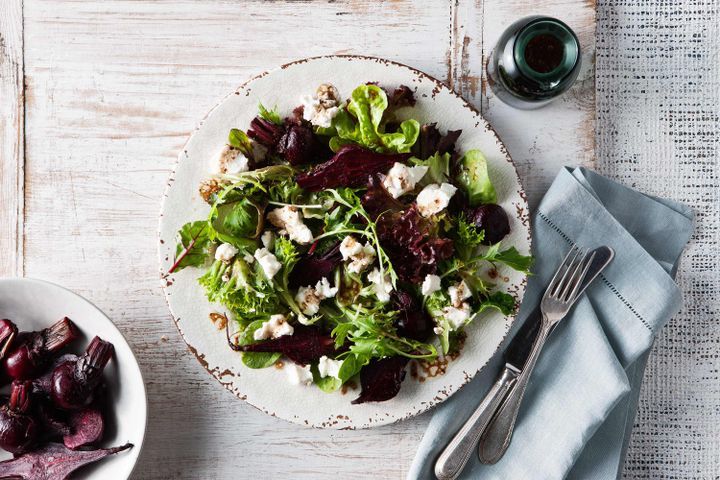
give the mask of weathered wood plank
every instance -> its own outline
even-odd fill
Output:
[[[330,432],[303,428],[266,416],[228,393],[207,374],[187,350],[171,320],[160,287],[155,246],[159,203],[170,169],[189,132],[213,105],[243,81],[267,68],[305,56],[332,53],[351,53],[387,57],[419,67],[441,78],[446,77],[450,3],[446,2],[363,2],[193,2],[55,1],[26,3],[27,145],[27,274],[59,282],[89,297],[117,323],[134,347],[146,376],[150,403],[147,444],[135,477],[141,479],[249,478],[262,475],[271,478],[365,478],[372,471],[377,479],[403,477],[425,424],[416,421],[365,432]]]
[[[482,57],[490,43],[483,31],[483,11],[500,9],[506,17],[494,20],[499,27],[520,15],[510,8],[501,9],[499,0],[471,0],[292,2],[100,1],[46,0],[25,3],[25,63],[27,89],[25,266],[27,275],[53,280],[86,295],[109,315],[130,339],[145,372],[150,402],[148,440],[135,477],[152,480],[268,476],[272,478],[368,478],[403,478],[428,417],[363,432],[332,432],[300,428],[262,414],[224,391],[196,362],[175,330],[160,289],[155,246],[159,201],[175,157],[198,120],[226,94],[257,72],[302,57],[332,53],[349,53],[379,56],[407,63],[447,81],[477,106],[490,107],[491,122],[513,133],[482,84]],[[530,192],[547,177],[534,177],[526,144],[513,146],[514,137],[507,138],[511,154],[525,162],[524,179]],[[538,160],[553,159],[548,149]]]
[[[582,51],[582,69],[577,82],[564,96],[547,106],[538,110],[522,111],[512,108],[495,97],[487,83],[486,70],[482,71],[482,111],[505,144],[517,167],[526,190],[531,208],[537,204],[561,167],[581,165],[593,167],[595,158],[595,38],[596,14],[594,1],[562,0],[546,0],[535,2],[523,0],[487,0],[483,9],[483,38],[482,65],[485,65],[499,37],[508,25],[519,18],[535,14],[555,17],[567,23],[578,35]]]
[[[22,231],[23,205],[24,140],[23,136],[24,118],[23,57],[23,35],[22,0],[5,0],[0,11],[0,227],[0,276],[18,276],[23,274],[23,235]]]

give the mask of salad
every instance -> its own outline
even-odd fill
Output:
[[[401,85],[389,93],[374,82],[357,86],[345,100],[333,85],[323,84],[285,116],[262,105],[246,131],[233,128],[212,163],[212,171],[198,189],[211,208],[207,218],[187,223],[179,229],[175,260],[168,273],[188,267],[204,269],[198,280],[209,300],[226,309],[211,316],[226,331],[229,347],[241,353],[243,364],[252,369],[282,364],[292,382],[332,392],[359,379],[362,393],[352,403],[389,400],[398,394],[409,360],[432,362],[461,350],[467,324],[481,322],[489,309],[509,316],[516,310],[516,298],[504,291],[496,267],[502,265],[527,273],[533,260],[502,241],[511,230],[507,214],[499,204],[485,158],[479,150],[456,151],[455,145],[462,131],[441,132],[434,123],[422,124],[410,117],[416,102],[412,89]]]

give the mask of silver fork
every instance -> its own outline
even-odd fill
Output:
[[[526,362],[516,381],[514,388],[508,395],[480,438],[478,452],[481,463],[494,464],[501,458],[509,446],[520,406],[530,377],[543,346],[554,328],[567,314],[574,302],[595,255],[589,250],[582,251],[574,246],[565,257],[563,262],[552,279],[541,300],[541,309],[542,317],[539,331]]]

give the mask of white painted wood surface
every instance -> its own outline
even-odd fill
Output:
[[[536,2],[485,0],[249,2],[145,1],[1,0],[0,25],[3,42],[0,88],[3,120],[15,110],[16,116],[0,130],[2,222],[13,227],[0,238],[0,274],[36,277],[60,283],[84,295],[106,312],[127,335],[145,372],[150,403],[148,438],[134,479],[267,478],[403,478],[426,424],[426,416],[388,427],[365,431],[343,432],[304,429],[264,415],[230,395],[207,374],[187,350],[174,327],[162,295],[156,260],[156,231],[159,202],[171,165],[190,131],[212,105],[252,75],[297,58],[332,53],[351,53],[384,57],[412,65],[451,84],[488,116],[516,161],[533,204],[561,164],[593,161],[594,112],[593,63],[594,3],[577,0],[545,0],[540,7]],[[584,78],[567,97],[549,108],[520,115],[495,101],[483,82],[482,66],[503,26],[532,11],[558,16],[578,30],[590,53]],[[24,67],[26,89],[7,67],[7,57]],[[16,109],[6,107],[6,92]]]

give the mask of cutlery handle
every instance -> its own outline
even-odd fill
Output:
[[[506,365],[499,378],[470,417],[449,443],[438,458],[435,464],[435,475],[440,480],[454,480],[459,476],[473,452],[480,436],[504,398],[515,383],[516,378],[520,372],[511,365]]]
[[[539,331],[527,360],[514,386],[481,436],[478,449],[478,454],[481,462],[485,464],[496,464],[504,454],[510,443],[520,406],[531,374],[541,351],[552,329],[550,323],[543,319]]]

